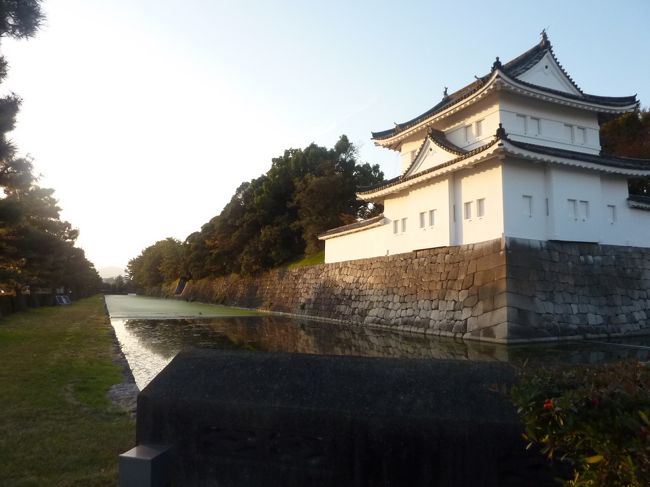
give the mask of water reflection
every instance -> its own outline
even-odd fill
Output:
[[[577,342],[509,347],[493,344],[447,339],[366,327],[341,325],[275,316],[259,316],[235,318],[144,320],[140,319],[111,319],[116,334],[139,387],[143,388],[182,348],[195,347],[228,350],[276,351],[314,354],[491,361],[500,361],[520,364],[525,361],[542,364],[563,362],[572,363],[595,363],[632,358],[647,361],[650,357],[650,338],[638,339],[633,347],[599,342]]]

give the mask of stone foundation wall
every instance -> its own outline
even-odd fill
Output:
[[[607,336],[631,333],[650,333],[650,249],[565,242],[548,242],[508,238],[468,245],[430,249],[391,256],[312,266],[298,269],[278,269],[256,277],[237,276],[189,282],[183,291],[182,298],[330,319],[355,324],[361,324],[468,339],[501,342],[517,342]]]
[[[503,342],[507,336],[506,281],[506,265],[503,241],[499,239],[478,244],[430,249],[391,256],[320,265],[297,269],[275,270],[255,278],[234,276],[188,283],[181,297],[250,308],[258,308],[295,314],[316,316],[358,324],[370,324],[433,334]]]
[[[510,339],[533,340],[577,337],[581,338],[636,333],[650,333],[650,248],[645,248],[551,241],[542,241],[508,238],[507,243],[507,275],[508,331]]]

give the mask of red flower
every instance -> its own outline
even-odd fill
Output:
[[[554,408],[554,404],[552,399],[548,399],[544,401],[543,408],[546,410],[550,410]]]

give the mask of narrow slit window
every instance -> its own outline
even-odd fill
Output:
[[[524,216],[528,217],[532,217],[533,215],[533,199],[531,195],[522,195],[523,205],[523,212]]]
[[[419,214],[419,218],[420,228],[425,228],[426,213],[424,212],[420,212]]]
[[[516,114],[516,123],[517,131],[521,134],[526,134],[527,132],[527,119],[525,115]]]
[[[574,220],[577,220],[578,216],[577,204],[577,200],[573,199],[569,199],[567,200],[568,206],[568,217]]]
[[[484,217],[485,213],[485,200],[486,199],[482,198],[476,201],[477,207],[477,217],[480,218]]]
[[[531,117],[530,120],[530,135],[537,136],[541,135],[541,121],[539,118]]]
[[[573,126],[571,125],[565,124],[564,127],[564,135],[567,141],[574,142],[574,135]]]
[[[465,202],[464,205],[464,217],[467,221],[468,220],[472,218],[472,202]]]
[[[468,125],[464,127],[465,133],[465,138],[466,142],[469,142],[472,138],[472,129],[471,125]]]
[[[610,224],[614,224],[616,221],[616,206],[614,205],[607,205],[608,220]]]
[[[393,232],[394,234],[398,234],[399,232],[399,222],[398,220],[394,220],[393,223]]]
[[[589,202],[587,201],[581,200],[579,203],[580,215],[580,219],[581,217],[582,221],[587,221],[589,218]]]
[[[429,226],[432,227],[435,225],[435,209],[431,209],[433,210],[429,210]]]
[[[476,124],[475,129],[477,138],[482,136],[483,134],[483,120],[480,120],[476,122]]]
[[[406,232],[407,224],[407,218],[402,218],[401,221],[401,229],[402,233]]]

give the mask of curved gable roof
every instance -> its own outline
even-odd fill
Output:
[[[635,95],[620,97],[601,96],[584,93],[574,81],[562,66],[553,53],[552,46],[545,32],[543,32],[541,41],[536,45],[503,65],[497,56],[490,72],[459,90],[449,95],[445,93],[441,101],[425,112],[412,119],[402,123],[396,124],[394,128],[376,132],[371,132],[373,140],[380,141],[388,139],[422,122],[467,98],[478,91],[501,73],[521,84],[550,94],[622,110],[626,110],[633,105],[639,105]],[[517,78],[536,65],[546,54],[550,55],[571,86],[575,88],[578,94],[569,93],[533,84]]]
[[[469,151],[461,148],[449,141],[443,132],[432,128],[429,131],[416,152],[411,163],[403,173],[402,177],[403,177],[413,174],[417,167],[423,160],[426,155],[427,148],[432,144],[437,146],[456,157],[465,155]]]
[[[521,142],[510,139],[501,125],[491,141],[446,162],[413,174],[406,172],[402,175],[371,187],[360,188],[357,194],[358,198],[368,200],[394,192],[400,191],[409,184],[416,182],[422,182],[444,171],[455,170],[461,168],[464,162],[471,159],[472,164],[479,161],[474,161],[473,156],[482,157],[484,161],[493,152],[489,150],[498,144],[497,148],[503,153],[538,161],[546,161],[551,163],[572,165],[586,169],[632,176],[641,176],[646,177],[650,175],[650,159],[641,159],[615,156],[603,153],[599,154],[593,154]],[[434,141],[429,134],[425,141]]]

